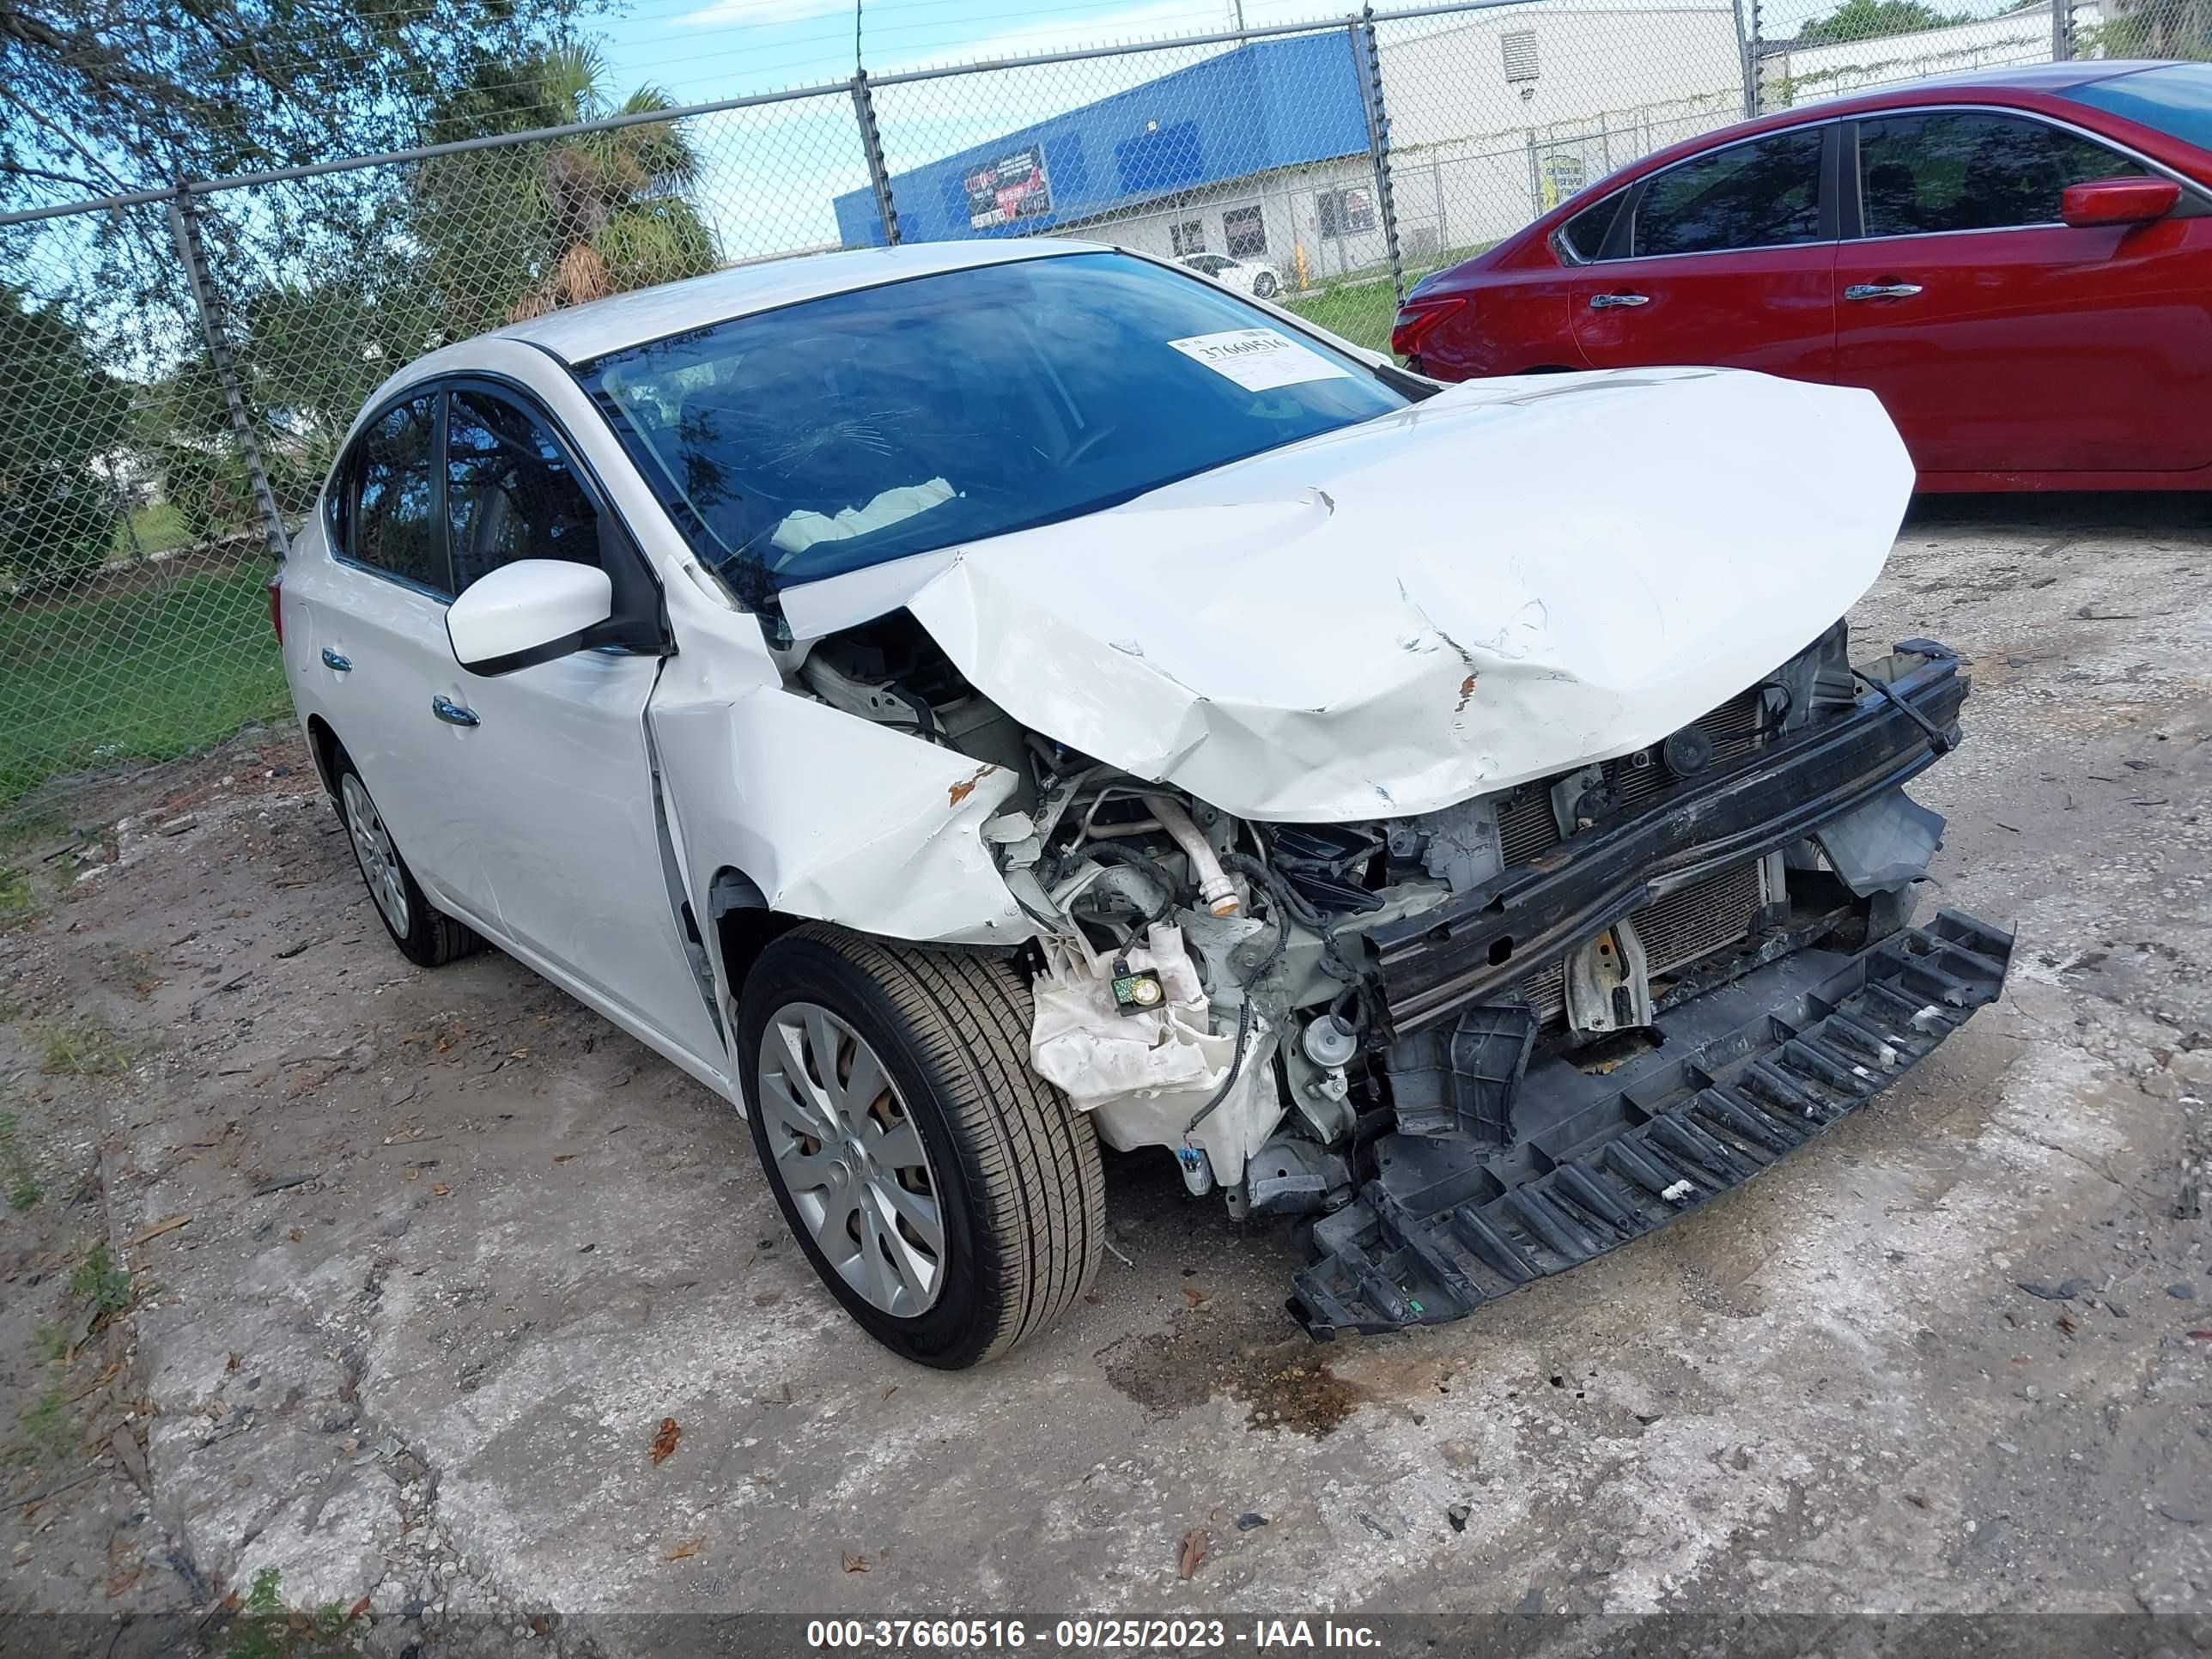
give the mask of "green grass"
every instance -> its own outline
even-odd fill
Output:
[[[1386,271],[1370,270],[1321,286],[1304,294],[1285,293],[1279,302],[1323,327],[1369,349],[1387,353],[1398,303]],[[1407,289],[1434,270],[1455,264],[1496,245],[1492,241],[1450,248],[1406,272]]]
[[[115,1261],[106,1244],[95,1245],[73,1274],[69,1285],[72,1294],[92,1303],[96,1317],[109,1317],[128,1310],[132,1301],[132,1276],[128,1269]]]
[[[1390,283],[1385,278],[1316,289],[1305,295],[1286,295],[1280,301],[1285,307],[1340,336],[1376,351],[1388,351],[1397,302]]]
[[[360,1628],[352,1614],[336,1601],[312,1609],[289,1609],[283,1600],[279,1570],[266,1567],[256,1574],[242,1606],[223,1632],[217,1659],[337,1659],[359,1653]]]
[[[117,1074],[127,1070],[138,1055],[132,1043],[106,1021],[92,1014],[43,1024],[32,1035],[40,1051],[43,1071],[53,1075],[87,1077]]]
[[[161,502],[142,507],[131,511],[127,525],[118,519],[111,550],[116,557],[141,557],[191,544],[196,539],[182,512],[172,503]]]
[[[0,611],[0,811],[52,775],[114,761],[170,759],[217,742],[249,720],[276,717],[289,706],[281,662],[267,620],[264,567],[252,561],[234,570],[198,573],[70,603],[19,604]]]
[[[29,1451],[36,1460],[47,1462],[63,1462],[79,1449],[77,1437],[63,1392],[58,1385],[47,1389],[33,1407],[21,1416],[20,1425]]]
[[[14,1113],[0,1113],[0,1181],[4,1181],[7,1201],[13,1212],[22,1213],[35,1206],[44,1194],[37,1181],[33,1162],[20,1139],[18,1120]]]

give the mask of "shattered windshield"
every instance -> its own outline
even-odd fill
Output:
[[[584,364],[578,373],[699,554],[746,604],[759,605],[786,586],[1103,508],[1186,476],[1401,408],[1410,400],[1365,365],[1206,283],[1123,254],[1103,252],[969,268],[830,296],[696,329]]]

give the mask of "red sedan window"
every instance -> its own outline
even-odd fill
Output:
[[[1615,191],[1571,217],[1559,230],[1559,241],[1572,258],[1586,262],[1597,259],[1628,191],[1623,190]]]
[[[1636,210],[1633,246],[1636,257],[1787,246],[1820,240],[1820,179],[1823,132],[1818,126],[1790,130],[1692,158],[1653,177]]]
[[[1867,118],[1858,127],[1863,234],[1874,237],[1974,230],[2058,222],[2060,197],[2068,185],[2094,179],[2142,173],[2138,163],[2081,135],[2020,115],[1945,110]]]

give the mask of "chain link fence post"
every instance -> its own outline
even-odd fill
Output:
[[[1758,0],[1733,0],[1735,19],[1741,59],[1743,116],[1747,120],[1760,114],[1760,91],[1759,79],[1759,32],[1760,21]]]
[[[270,483],[208,271],[197,202],[190,183],[180,183],[167,206],[170,227],[214,370],[221,386],[238,447],[264,525],[265,540],[273,559],[281,564],[289,555],[289,538]]]
[[[901,240],[896,207],[873,101],[865,68],[860,68],[852,78],[851,92],[878,216],[883,226],[885,246],[898,246]]]
[[[1370,1],[1349,27],[1358,70],[1376,197],[1391,283],[1396,301],[1402,305],[1407,294],[1397,217],[1391,188],[1389,119],[1385,103],[1379,47],[1374,25],[1374,10]]]
[[[2069,61],[2075,55],[2071,0],[2052,0],[2051,58],[2055,61]]]

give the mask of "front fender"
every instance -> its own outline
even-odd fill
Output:
[[[649,715],[663,772],[663,789],[680,830],[689,889],[699,904],[719,869],[734,866],[757,885],[772,910],[885,937],[926,943],[1012,944],[1036,931],[1016,903],[979,831],[1016,790],[1014,773],[765,684],[732,696],[657,702]]]

